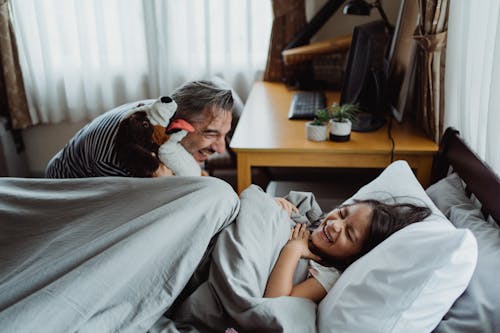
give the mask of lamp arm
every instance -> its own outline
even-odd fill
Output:
[[[383,9],[382,4],[380,0],[377,0],[371,4],[371,6],[377,8],[378,11],[384,22],[386,26],[386,27],[391,34],[394,32],[394,26],[391,24],[390,23],[386,14],[384,10]]]
[[[309,39],[323,26],[326,22],[338,9],[344,2],[346,0],[329,0],[317,13],[294,37],[291,42],[289,42],[283,50],[285,50],[296,47],[304,45],[309,43]]]

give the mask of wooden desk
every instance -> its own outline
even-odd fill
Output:
[[[237,165],[238,191],[240,192],[251,184],[251,167],[265,166],[270,167],[316,167],[369,168],[383,168],[391,163],[391,142],[387,135],[387,125],[377,131],[365,133],[352,132],[350,141],[341,143],[329,141],[319,142],[308,141],[305,137],[305,121],[295,120],[288,120],[287,115],[293,92],[288,90],[282,83],[257,82],[253,87],[232,139],[230,147],[237,153]],[[438,145],[424,135],[422,131],[418,130],[410,124],[399,124],[393,120],[392,135],[395,141],[395,160],[402,159],[407,161],[414,170],[419,181],[424,187],[429,186],[433,157],[438,150]],[[339,93],[332,92],[327,94],[328,104],[339,100]]]

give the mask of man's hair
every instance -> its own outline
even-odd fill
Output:
[[[175,118],[181,118],[193,123],[204,121],[206,121],[206,115],[202,112],[206,107],[212,111],[211,116],[215,117],[217,112],[231,111],[233,106],[233,99],[231,90],[227,89],[222,89],[218,87],[211,81],[190,81],[175,90],[172,97],[177,104],[177,109]]]
[[[422,221],[431,214],[431,210],[427,207],[419,206],[409,203],[402,203],[390,204],[372,199],[366,200],[354,200],[354,204],[366,204],[370,206],[372,210],[369,228],[361,251],[357,254],[349,258],[343,260],[339,260],[332,258],[324,258],[324,263],[334,266],[342,271],[355,261],[370,251],[383,241],[396,232],[411,224]]]

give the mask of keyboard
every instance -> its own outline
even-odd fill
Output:
[[[326,100],[325,96],[322,92],[316,91],[302,91],[296,92],[293,96],[288,115],[288,119],[313,119],[317,111],[326,107]]]

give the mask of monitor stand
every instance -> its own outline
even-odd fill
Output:
[[[368,132],[377,130],[382,127],[385,123],[385,119],[380,117],[375,116],[373,113],[363,112],[357,113],[357,119],[352,122],[352,131],[359,132]]]
[[[325,82],[308,79],[300,80],[302,79],[295,79],[291,80],[285,80],[286,87],[290,90],[316,91],[323,91],[327,89],[327,85],[323,83]]]

